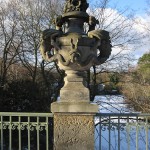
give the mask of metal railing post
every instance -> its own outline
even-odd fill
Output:
[[[126,126],[127,130],[127,138],[128,150],[130,150],[130,132],[129,134],[130,130],[129,119],[129,115],[127,118],[127,128]]]
[[[49,135],[48,131],[49,133],[48,126],[48,117],[46,117],[46,129],[45,127],[46,131],[46,150],[49,150]]]
[[[118,150],[120,150],[120,116],[118,116]]]
[[[39,137],[39,117],[37,117],[37,128],[36,126],[37,134],[37,150],[40,150]]]
[[[9,116],[9,150],[12,150],[12,116]]]
[[[146,132],[146,150],[150,150],[148,148],[148,117],[146,117],[145,132]]]
[[[138,115],[136,118],[136,150],[138,150],[138,139],[139,133],[138,120]]]
[[[99,149],[101,150],[101,146],[102,138],[102,134],[101,129],[102,131],[101,126],[101,117],[100,115],[100,119],[99,130],[100,134],[99,141]]]
[[[111,128],[110,121],[111,119],[109,115],[109,150],[111,150]]]
[[[21,150],[21,117],[19,115],[19,120],[17,121],[19,121],[18,125],[18,129],[19,131],[18,130],[19,134],[19,140],[18,138],[19,142],[19,150]]]
[[[31,146],[30,145],[30,117],[28,115],[28,129],[27,127],[28,131],[28,150],[30,150]]]
[[[1,150],[3,150],[3,116],[1,116]]]

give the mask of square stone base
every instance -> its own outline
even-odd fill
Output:
[[[96,104],[85,102],[76,102],[78,103],[74,102],[55,102],[51,104],[51,111],[52,113],[59,112],[75,112],[90,113],[97,113],[98,111],[98,105]]]
[[[94,150],[94,114],[76,114],[66,113],[68,114],[62,113],[54,113],[54,150]]]

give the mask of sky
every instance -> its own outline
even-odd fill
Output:
[[[150,1],[150,0],[108,0],[110,1],[109,4],[109,8],[114,9],[115,7],[113,6],[115,6],[121,10],[121,9],[128,8],[134,12],[136,18],[142,22],[142,24],[147,24],[149,27],[150,22],[150,18],[146,15],[146,9],[148,8],[147,3],[146,1]],[[150,52],[150,48],[149,48],[150,46],[149,41],[144,41],[143,40],[144,44],[143,46],[139,46],[133,53],[133,54],[135,57],[137,59],[143,55],[144,53],[149,52]],[[141,25],[137,25],[136,27],[135,25],[135,29],[140,32],[142,33],[144,31],[142,26]],[[95,7],[96,5],[99,0],[87,0],[90,5],[94,4]],[[113,10],[116,11],[118,10]]]
[[[109,5],[110,3],[110,7],[114,5],[114,4],[118,4],[116,5],[121,8],[127,7],[130,7],[131,9],[136,10],[138,14],[140,14],[144,13],[144,10],[147,6],[146,0],[110,0]],[[99,0],[87,0],[89,4],[93,4],[97,2]]]
[[[147,24],[145,23],[149,22],[148,25],[150,24],[150,18],[147,16],[146,15],[145,9],[148,8],[146,1],[150,1],[150,0],[108,0],[110,1],[109,4],[109,8],[113,9],[114,7],[112,6],[117,5],[116,7],[120,9],[127,8],[127,7],[131,9],[136,14],[134,15],[138,18],[136,19],[141,19],[143,24]],[[148,40],[147,43],[146,41],[142,47],[138,47],[138,50],[137,48],[133,55],[135,55],[136,60],[137,59],[143,55],[145,53],[150,51],[150,45]],[[94,7],[95,5],[96,7],[96,2],[100,2],[100,0],[87,0],[89,4],[90,5],[95,4]],[[136,26],[136,30],[139,30],[139,33],[142,29],[141,26]],[[114,11],[116,11],[115,9]]]
[[[111,0],[111,4],[114,5],[112,4],[117,3],[118,7],[123,7],[121,8],[125,7],[129,7],[134,10],[135,10],[137,14],[144,14],[145,13],[145,9],[147,6],[146,0]]]
[[[128,7],[134,11],[135,15],[137,18],[142,19],[143,22],[145,23],[147,20],[146,13],[146,9],[148,8],[146,0],[111,0],[111,4],[112,6],[115,2],[117,5],[117,6],[121,8]],[[137,59],[143,55],[144,53],[149,51],[148,49],[150,45],[146,43],[145,42],[145,46],[139,47],[134,53],[134,54]],[[141,28],[139,27],[137,26],[137,28]]]

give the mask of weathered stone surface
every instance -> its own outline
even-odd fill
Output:
[[[67,76],[65,78],[65,84],[63,88],[62,88],[60,92],[60,96],[61,102],[89,102],[89,91],[83,84],[83,80],[84,80],[83,78],[84,74],[83,72],[81,73],[73,71],[67,71]]]
[[[65,8],[64,9],[64,13],[60,16],[58,16],[55,20],[56,29],[47,29],[43,32],[41,46],[41,53],[44,59],[50,62],[54,61],[58,62],[58,66],[62,69],[66,71],[67,70],[81,71],[88,70],[93,65],[99,65],[105,62],[108,58],[111,52],[111,43],[109,35],[109,32],[108,32],[104,30],[95,30],[95,26],[99,23],[97,19],[93,16],[89,16],[86,12],[86,10],[88,6],[87,0],[66,0]],[[85,21],[89,26],[89,30],[87,34],[84,29],[84,25]],[[65,28],[65,30],[64,31],[63,25],[65,25],[68,24]],[[53,54],[50,52],[54,51],[54,53]]]
[[[60,101],[55,102],[51,104],[51,112],[55,113],[56,112],[92,112],[97,113],[98,111],[98,106],[95,104],[90,104],[89,91],[83,84],[84,80],[83,78],[84,74],[83,72],[70,71],[66,71],[67,75],[65,78],[65,83],[64,87],[60,90]]]
[[[94,121],[93,114],[65,114],[55,113],[54,116],[54,150],[94,150]]]
[[[69,102],[71,103],[67,102],[55,102],[51,104],[51,112],[55,113],[56,112],[77,112],[88,113],[86,112],[93,113],[97,113],[98,111],[98,106],[95,104],[91,104],[87,102]]]
[[[64,9],[64,13],[68,12],[77,11],[81,11],[85,12],[87,9],[89,5],[86,1],[87,0],[66,0],[66,3]]]

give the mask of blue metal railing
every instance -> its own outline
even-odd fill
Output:
[[[124,113],[123,114],[117,113],[97,113],[95,117],[95,150],[140,150],[138,149],[145,150],[150,150],[150,114]]]

